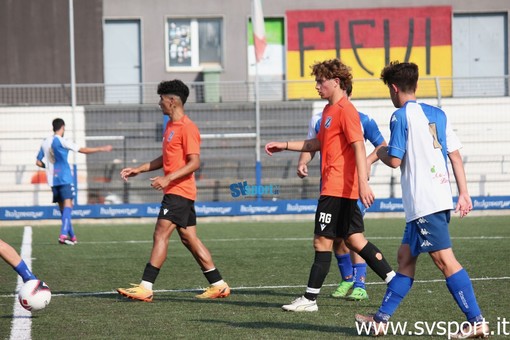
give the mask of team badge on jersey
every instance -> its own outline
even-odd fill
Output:
[[[327,128],[329,128],[331,125],[332,117],[330,116],[329,115],[326,119],[325,124],[324,122],[324,127]]]
[[[174,131],[171,131],[167,139],[167,140],[169,143],[172,139],[174,135]]]

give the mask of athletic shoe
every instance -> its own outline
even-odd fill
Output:
[[[346,299],[350,300],[359,301],[364,300],[368,300],[369,298],[369,297],[365,289],[359,287],[355,287],[357,288],[354,288],[351,294],[346,297]]]
[[[226,282],[220,285],[212,285],[207,288],[203,293],[195,296],[196,298],[203,299],[209,299],[224,298],[229,296],[230,294],[230,288]]]
[[[291,304],[287,304],[289,305],[283,305],[282,308],[284,311],[301,312],[313,312],[318,311],[318,307],[316,301],[314,300],[309,300],[303,296],[302,296],[292,301]]]
[[[388,327],[388,323],[380,322],[376,322],[374,319],[374,314],[370,314],[364,315],[360,314],[356,314],[355,317],[355,321],[360,324],[364,324],[369,326],[369,329],[370,335],[375,336],[382,336],[387,334]]]
[[[131,299],[138,300],[146,302],[152,302],[153,298],[153,291],[147,289],[140,285],[136,284],[130,284],[134,287],[128,288],[118,288],[117,291],[120,294],[126,297]]]
[[[353,287],[354,283],[355,282],[352,282],[342,281],[338,286],[335,291],[331,294],[331,296],[337,298],[341,298],[346,297],[350,289]]]
[[[70,239],[70,242],[74,243],[72,244],[75,245],[77,244],[77,238],[78,237],[74,236]]]
[[[463,339],[482,338],[486,338],[488,337],[490,333],[489,328],[487,323],[474,323],[476,324],[467,325],[460,331],[457,333],[451,336],[452,339]]]

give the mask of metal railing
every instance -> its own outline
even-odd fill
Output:
[[[436,98],[440,107],[442,98],[451,97],[457,98],[474,97],[494,97],[509,96],[509,76],[489,77],[422,77],[419,82],[418,95],[423,98]],[[138,84],[76,84],[76,101],[78,105],[129,104],[152,104],[157,103],[159,99],[156,93],[158,83],[142,83]],[[0,85],[0,106],[40,105],[63,106],[71,105],[71,89],[70,84],[37,84],[33,85]],[[188,103],[239,102],[253,102],[255,98],[255,82],[241,81],[224,81],[220,82],[189,82],[190,92]],[[260,101],[267,101],[316,100],[317,96],[313,81],[269,81],[259,80]],[[380,79],[355,79],[353,98],[358,99],[372,99],[387,98],[387,90]]]

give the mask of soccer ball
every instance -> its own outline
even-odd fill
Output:
[[[29,311],[36,311],[44,309],[51,301],[51,293],[50,289],[44,281],[38,280],[29,280],[23,285],[18,294],[18,298],[20,303],[22,307]]]

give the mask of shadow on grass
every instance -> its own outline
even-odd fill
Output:
[[[242,328],[258,330],[263,329],[278,329],[285,330],[308,331],[317,331],[323,333],[330,333],[338,335],[353,336],[358,336],[355,327],[326,326],[313,324],[289,322],[241,322],[207,319],[196,320],[196,322],[220,324],[236,328]]]

